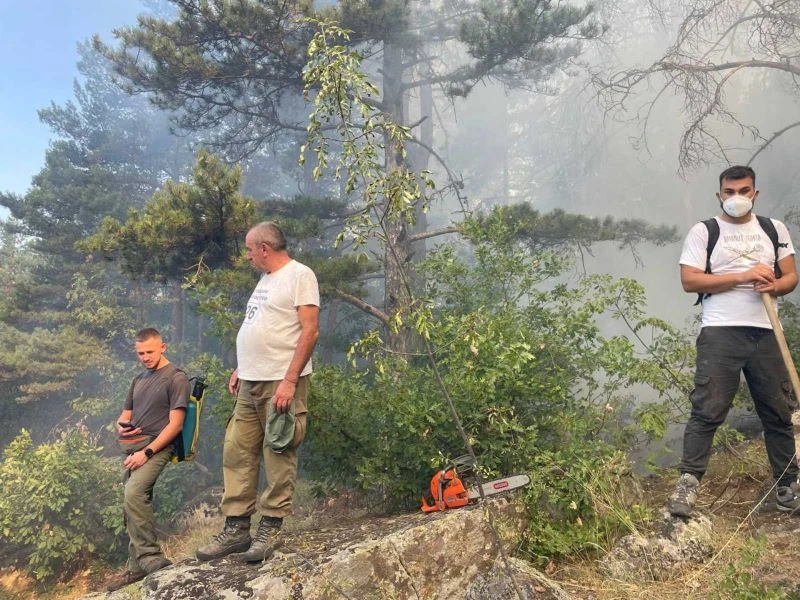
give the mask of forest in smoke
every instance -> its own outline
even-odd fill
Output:
[[[244,235],[255,222],[274,220],[287,232],[291,256],[315,269],[322,296],[320,339],[315,349],[308,436],[301,453],[301,474],[322,497],[359,489],[384,512],[415,508],[434,468],[465,451],[444,398],[450,396],[487,474],[536,473],[525,502],[533,517],[522,554],[535,561],[596,548],[626,526],[618,511],[597,512],[583,480],[609,487],[624,472],[677,462],[660,441],[687,418],[699,312],[677,278],[681,241],[690,226],[719,212],[717,174],[731,164],[750,164],[758,173],[758,213],[784,220],[798,244],[800,178],[795,164],[800,142],[800,0],[495,0],[236,0],[162,0],[144,3],[138,24],[79,42],[73,99],[38,108],[39,119],[52,130],[51,142],[27,191],[0,193],[0,349],[0,567],[21,564],[42,586],[68,576],[95,559],[117,565],[125,551],[113,425],[137,367],[132,335],[145,326],[164,333],[170,359],[192,375],[207,374],[209,385],[198,461],[169,467],[158,486],[159,514],[163,519],[200,491],[220,484],[223,431],[234,402],[225,385],[235,364],[235,333],[258,274],[244,258]],[[789,294],[781,308],[789,343],[799,340],[800,315]]]

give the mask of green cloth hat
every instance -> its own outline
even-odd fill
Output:
[[[295,416],[292,411],[280,412],[271,409],[267,422],[266,443],[270,449],[277,453],[284,451],[292,442],[294,437],[295,423]]]

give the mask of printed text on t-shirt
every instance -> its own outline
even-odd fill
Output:
[[[245,325],[251,323],[254,319],[258,311],[259,305],[267,302],[269,294],[268,290],[256,290],[252,294],[247,306],[244,321]]]

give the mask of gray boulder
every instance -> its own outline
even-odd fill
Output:
[[[519,543],[525,523],[522,505],[501,497],[486,504],[426,515],[420,513],[375,519],[318,530],[286,534],[285,545],[264,565],[251,566],[229,558],[204,563],[188,560],[150,575],[141,582],[110,594],[92,594],[84,598],[107,598],[111,600],[181,600],[186,599],[221,600],[248,599],[337,600],[347,597],[360,600],[395,598],[409,599],[500,598],[504,596],[481,595],[480,586],[489,591],[497,571],[498,548],[491,534],[485,511],[490,509],[507,553]]]
[[[568,600],[573,597],[567,593],[556,583],[548,578],[528,562],[512,557],[508,559],[513,583],[502,561],[498,560],[492,570],[475,578],[468,588],[463,600],[519,600],[519,591],[525,600]]]
[[[629,581],[665,581],[677,577],[686,566],[696,566],[706,561],[712,554],[714,549],[713,530],[711,520],[704,515],[699,514],[687,520],[672,517],[665,513],[662,529],[659,535],[646,536],[640,533],[636,533],[623,537],[601,561],[601,569],[611,578]]]

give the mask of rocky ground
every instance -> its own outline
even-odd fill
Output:
[[[113,599],[246,598],[299,598],[422,599],[513,600],[517,595],[498,559],[481,507],[431,515],[414,513],[390,517],[373,517],[351,497],[305,507],[287,525],[284,548],[264,566],[254,567],[226,559],[201,564],[190,558],[196,546],[218,530],[221,520],[212,497],[205,508],[196,508],[183,525],[189,524],[189,532],[169,538],[166,551],[177,564],[109,597]],[[800,517],[778,512],[775,507],[762,443],[756,442],[729,449],[713,458],[712,467],[703,482],[696,517],[688,521],[671,519],[662,511],[674,483],[674,472],[644,480],[640,500],[650,507],[650,519],[640,523],[627,536],[594,553],[534,566],[513,559],[511,569],[518,587],[528,599],[574,598],[582,600],[720,598],[741,599],[800,598],[800,563],[797,559]],[[0,598],[61,600],[86,596],[93,590],[101,590],[110,571],[94,568],[82,572],[75,580],[39,596],[19,573],[0,573]],[[513,553],[524,525],[516,504],[505,499],[495,506],[498,525],[509,552]]]
[[[665,507],[676,477],[674,473],[646,480],[642,495],[655,510],[654,519],[616,543],[611,550],[596,557],[566,561],[551,570],[553,577],[574,597],[586,600],[719,598],[740,600],[770,598],[800,599],[800,562],[797,558],[800,547],[800,514],[791,515],[777,511],[763,443],[759,441],[730,448],[715,455],[701,487],[695,517],[687,521],[669,517]]]

